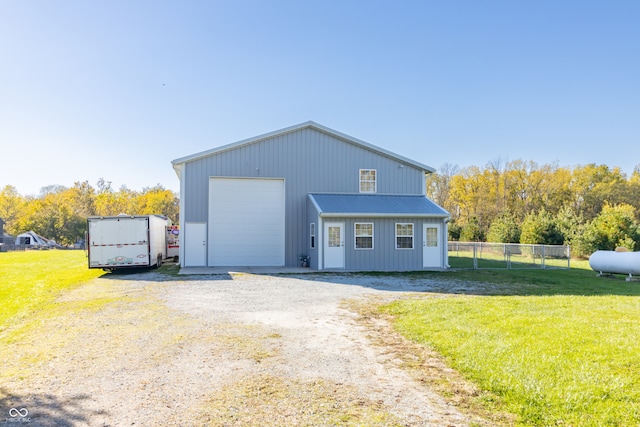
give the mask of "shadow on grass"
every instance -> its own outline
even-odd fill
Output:
[[[103,414],[108,415],[105,411],[96,412],[84,408],[84,402],[89,399],[88,395],[79,395],[63,400],[53,395],[47,394],[40,394],[29,396],[14,394],[0,387],[0,426],[17,426],[15,425],[68,427],[80,425],[90,425],[90,416]]]
[[[596,277],[595,271],[574,268],[562,270],[558,269],[509,270],[452,270],[444,272],[423,271],[390,273],[386,272],[356,273],[340,275],[336,274],[317,274],[296,276],[300,279],[334,283],[352,284],[385,291],[492,296],[543,296],[564,295],[587,296],[613,295],[626,296],[640,296],[640,283],[624,281],[624,276],[619,275],[612,278]]]

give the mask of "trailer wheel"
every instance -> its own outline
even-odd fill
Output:
[[[157,257],[157,261],[155,267],[155,268],[159,268],[162,264],[162,256],[160,253]]]

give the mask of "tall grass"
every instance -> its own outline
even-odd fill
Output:
[[[0,253],[0,333],[11,324],[21,319],[55,299],[61,291],[75,287],[86,281],[104,274],[101,270],[88,269],[86,257],[84,251],[70,251],[51,250],[47,251],[33,251]]]
[[[398,301],[384,306],[382,310],[395,316],[395,326],[404,336],[434,349],[445,357],[449,364],[483,389],[497,396],[507,410],[517,416],[520,426],[623,426],[640,425],[640,301],[637,296],[640,284],[594,277],[594,271],[580,269],[547,271],[494,271],[481,274],[453,273],[456,278],[492,280],[496,287],[484,295],[449,295]]]

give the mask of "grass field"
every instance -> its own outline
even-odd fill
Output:
[[[491,409],[515,414],[518,426],[640,426],[640,288],[640,283],[628,283],[620,275],[615,279],[597,278],[584,262],[576,262],[571,270],[543,270],[463,271],[439,274],[461,280],[495,284],[489,290],[475,295],[433,295],[398,301],[381,307],[382,312],[394,315],[394,327],[407,338],[433,349],[444,357],[447,363],[492,396],[483,403]]]
[[[104,274],[102,270],[88,269],[86,256],[84,251],[76,251],[50,250],[48,251],[29,251],[0,253],[0,332],[36,310],[40,310],[47,305],[52,303],[61,291],[75,287],[86,281]]]

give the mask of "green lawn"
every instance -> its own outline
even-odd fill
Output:
[[[452,295],[427,295],[382,306],[381,310],[394,316],[394,325],[398,331],[410,339],[434,349],[444,357],[448,364],[495,398],[487,400],[494,410],[505,410],[515,415],[519,426],[640,426],[640,283],[627,283],[621,275],[615,279],[597,278],[584,262],[574,262],[572,270],[517,270],[465,271],[441,273],[442,278],[490,283],[474,294]]]
[[[37,310],[54,301],[61,291],[75,287],[86,281],[104,274],[103,270],[88,269],[86,256],[84,251],[70,250],[44,250],[40,251],[8,252],[0,254],[0,332]]]

